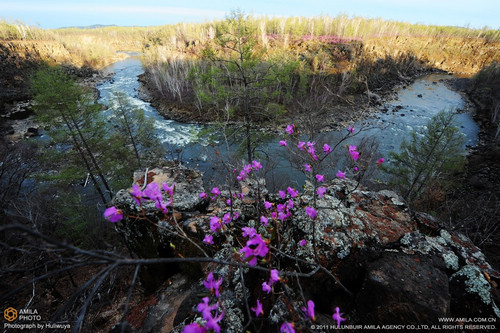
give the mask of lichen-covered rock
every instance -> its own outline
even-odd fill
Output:
[[[308,328],[303,309],[307,300],[313,300],[316,305],[317,323],[333,326],[332,312],[339,306],[350,324],[362,323],[371,324],[438,324],[438,318],[464,316],[500,316],[496,305],[497,283],[500,275],[489,265],[481,251],[464,236],[442,228],[432,216],[420,213],[412,213],[396,193],[389,191],[372,192],[349,180],[335,180],[325,186],[327,192],[321,197],[314,197],[314,187],[308,182],[302,193],[293,197],[266,193],[261,184],[246,181],[240,188],[222,189],[221,194],[202,200],[198,194],[203,191],[201,181],[185,170],[156,169],[146,176],[146,182],[155,181],[180,184],[176,191],[185,191],[180,197],[185,202],[167,214],[159,213],[153,204],[144,204],[140,210],[128,192],[119,192],[115,200],[127,217],[116,225],[140,257],[169,256],[184,257],[208,255],[216,260],[233,263],[229,265],[214,262],[197,266],[200,272],[197,287],[203,289],[203,282],[209,272],[222,280],[220,298],[215,299],[226,315],[221,322],[224,331],[235,332],[254,327],[256,319],[250,320],[248,307],[254,306],[257,300],[261,301],[266,320],[258,321],[261,331],[276,331],[283,322],[294,322],[298,330]],[[270,248],[269,253],[258,260],[260,269],[251,269],[240,251],[249,237],[242,234],[242,227],[252,227]],[[206,290],[199,295],[190,295],[191,310],[178,313],[174,321],[179,325],[173,330],[180,332],[185,325],[197,320],[203,322],[195,307],[205,295],[213,295],[213,291]],[[263,290],[262,283],[270,283],[270,268],[278,268],[281,275],[269,294]],[[306,212],[305,207],[315,207],[317,215],[314,219]],[[278,216],[278,211],[286,207],[287,215]],[[212,236],[213,244],[203,241],[205,236]],[[294,272],[307,275],[298,278]],[[268,222],[262,220],[262,216],[269,218]]]

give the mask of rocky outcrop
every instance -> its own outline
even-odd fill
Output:
[[[220,324],[224,332],[242,332],[249,322],[254,331],[275,331],[285,322],[293,322],[297,331],[306,330],[313,324],[302,309],[308,299],[315,303],[315,326],[336,327],[332,315],[338,306],[346,319],[343,325],[441,325],[438,318],[491,318],[492,323],[500,317],[497,285],[500,274],[490,266],[481,251],[465,236],[442,228],[437,220],[426,214],[412,213],[398,195],[390,191],[372,192],[348,180],[335,180],[326,186],[326,192],[321,198],[314,195],[312,184],[307,184],[300,195],[292,198],[293,191],[289,191],[285,199],[280,195],[263,193],[262,182],[247,182],[239,188],[227,189],[220,194],[204,196],[201,177],[197,172],[181,167],[151,170],[145,178],[143,173],[136,184],[156,182],[177,185],[172,199],[164,193],[165,200],[171,200],[173,209],[161,214],[152,202],[138,205],[126,189],[115,197],[115,205],[123,211],[124,219],[115,226],[125,237],[129,246],[138,256],[146,258],[168,256],[188,258],[205,255],[228,264],[217,262],[163,268],[168,274],[152,270],[143,274],[143,285],[154,294],[155,302],[148,307],[148,313],[142,321],[134,321],[130,328],[145,332],[162,331],[181,332],[184,326],[200,318],[195,309],[202,297],[212,294],[204,286],[209,271],[220,280],[220,296],[212,299],[211,304],[217,300],[225,315]],[[252,227],[264,240],[270,251],[258,259],[258,265],[252,266],[240,252],[249,236],[242,236],[242,227]],[[270,283],[270,269],[279,269],[279,279],[269,294],[262,290],[262,282]],[[258,299],[263,305],[263,315],[257,318],[247,307],[254,307]],[[207,235],[213,235],[213,245],[203,241]],[[210,220],[220,223],[222,229],[216,231]],[[287,211],[288,217],[272,214],[280,210]],[[304,209],[316,206],[317,216]],[[135,313],[145,309],[133,308],[130,317]],[[152,282],[150,277],[153,273],[158,278]],[[261,216],[268,217],[268,221],[261,220]]]

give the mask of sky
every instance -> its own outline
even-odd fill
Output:
[[[328,0],[207,0],[162,1],[158,0],[89,0],[85,1],[51,0],[46,1],[34,0],[22,0],[8,1],[0,0],[0,18],[10,21],[19,21],[44,28],[56,28],[72,26],[87,26],[95,24],[131,26],[145,26],[171,24],[182,22],[204,22],[208,20],[224,18],[231,10],[240,9],[246,14],[276,16],[316,16],[325,15],[336,16],[340,14],[370,18],[381,18],[405,22],[438,25],[467,26],[474,28],[482,28],[486,26],[495,29],[500,29],[500,0]]]

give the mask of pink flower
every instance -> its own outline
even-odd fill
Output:
[[[183,332],[184,333],[206,333],[207,331],[207,329],[203,326],[197,323],[192,323],[190,324],[185,326]]]
[[[297,143],[297,148],[302,151],[305,147],[306,143],[301,141],[299,141],[298,145]]]
[[[287,146],[287,142],[284,140],[282,140],[279,142],[280,146],[284,146],[285,148]]]
[[[355,166],[353,170],[356,172],[359,170],[357,166]]]
[[[250,227],[243,227],[241,230],[243,231],[242,236],[244,237],[248,237],[252,238],[256,236],[257,234],[256,230],[254,228]]]
[[[332,152],[333,151],[331,147],[327,144],[325,143],[323,147],[323,152],[326,154],[328,154]]]
[[[285,221],[289,215],[287,213],[283,212],[279,212],[278,215],[278,217],[277,218],[282,221]]]
[[[314,312],[315,305],[313,301],[311,300],[310,299],[307,303],[307,308],[305,307],[300,308],[306,313],[307,318],[312,320],[315,321],[315,310]]]
[[[267,217],[263,216],[260,217],[260,221],[263,225],[264,223],[264,226],[267,226],[268,224],[269,219]]]
[[[131,194],[134,199],[138,205],[142,205],[141,204],[143,194],[140,188],[137,184],[134,184],[132,188],[132,190]]]
[[[324,182],[325,179],[323,175],[319,174],[315,174],[317,175],[315,176],[317,181],[320,182]]]
[[[336,322],[337,320],[337,327],[340,327],[341,322],[346,320],[346,319],[342,317],[343,313],[340,313],[340,311],[339,307],[336,307],[335,310],[336,311],[332,316],[332,317]]]
[[[156,201],[161,201],[162,199],[162,195],[158,184],[156,183],[151,183],[147,185],[145,191],[144,189],[143,195],[151,200]]]
[[[287,125],[286,129],[286,133],[290,135],[294,133],[294,126],[295,128],[294,124],[289,124],[291,125]]]
[[[255,233],[251,238],[247,241],[246,246],[241,249],[240,252],[243,253],[246,259],[250,258],[249,265],[252,266],[256,265],[257,261],[257,257],[265,257],[269,251],[266,242],[261,238],[260,234]]]
[[[337,174],[336,172],[336,177],[344,179],[346,179],[345,174],[345,173],[340,170],[338,170]]]
[[[270,279],[271,285],[272,285],[279,281],[279,271],[276,269],[272,269],[270,273]]]
[[[216,216],[212,216],[210,220],[210,229],[212,232],[216,232],[220,229],[222,228],[221,220],[220,218]]]
[[[359,159],[359,152],[356,151],[357,147],[353,145],[350,145],[349,148],[349,152],[353,160],[355,161]]]
[[[294,205],[293,201],[290,199],[289,198],[286,208],[289,209],[293,209]]]
[[[317,216],[317,212],[313,207],[309,207],[309,206],[305,208],[306,214],[308,214],[309,215],[311,219],[313,219]]]
[[[262,169],[262,166],[260,162],[254,160],[253,162],[252,160],[252,166],[254,170],[257,170]]]
[[[324,194],[325,194],[327,189],[324,187],[318,187],[317,190],[317,195],[321,198],[322,198]]]
[[[262,285],[262,290],[268,294],[272,291],[272,289],[270,285],[266,282],[263,282]]]
[[[199,194],[199,197],[202,199],[207,199],[208,197],[208,195],[204,192],[203,192]]]
[[[165,214],[168,212],[167,207],[167,203],[166,203],[162,201],[158,201],[155,203],[155,207],[160,210]],[[170,201],[169,203],[171,203]]]
[[[114,206],[107,208],[104,213],[104,217],[109,221],[114,223],[119,221],[123,219],[123,212],[119,209],[118,209]]]
[[[298,197],[296,196],[300,193],[298,191],[290,187],[289,188],[288,186],[287,191],[292,198]]]
[[[272,207],[272,203],[268,202],[269,201],[265,201],[264,204],[264,206],[266,210],[270,210]]]
[[[304,239],[302,239],[299,243],[300,246],[305,246],[307,243],[308,242]]]
[[[354,133],[355,129],[355,126],[349,126],[348,128],[348,132],[353,133]]]
[[[213,311],[218,309],[219,305],[217,302],[213,305],[209,305],[209,298],[205,296],[202,300],[203,302],[198,304],[197,308],[198,312],[202,313],[203,320],[206,320],[206,329],[210,329],[220,333],[220,327],[218,323],[221,321],[224,316],[224,311],[219,314],[217,310],[216,314],[212,316],[212,311]]]
[[[170,186],[169,187],[167,183],[163,183],[162,186],[163,189],[168,195],[173,196],[175,189],[175,183],[174,183]]]
[[[202,313],[203,318],[206,320],[207,318],[212,316],[211,312],[214,310],[218,309],[218,303],[212,304],[214,305],[209,305],[209,297],[204,297],[203,299],[202,297],[202,302],[197,305],[197,308],[198,312]]]
[[[224,316],[224,312],[219,313],[221,314],[217,314],[213,317],[211,316],[207,318],[203,318],[207,321],[206,324],[206,328],[210,330],[214,330],[215,332],[220,333],[221,329],[219,323],[223,318]]]
[[[205,235],[205,238],[204,236],[203,242],[207,244],[212,245],[214,244],[213,240],[213,236],[211,235]]]
[[[283,199],[285,199],[286,195],[286,193],[284,191],[280,190],[279,192],[279,196]]]
[[[378,165],[382,164],[385,160],[384,158],[380,158],[377,162]]]
[[[259,300],[257,300],[257,304],[256,307],[252,307],[251,310],[255,312],[257,318],[260,314],[264,314],[262,305]]]
[[[293,323],[283,323],[280,328],[280,332],[283,333],[295,333],[294,327]]]
[[[304,164],[304,169],[306,172],[310,172],[312,171],[311,167],[312,166],[308,164]]]
[[[214,279],[213,274],[214,273],[210,272],[207,277],[207,279],[203,281],[203,283],[206,289],[208,289],[212,292],[214,292],[215,296],[218,297],[220,296],[219,290],[221,285],[222,285],[223,280],[222,277],[220,279],[216,280]]]
[[[215,197],[219,196],[221,193],[219,188],[217,187],[213,187],[215,188],[212,188],[211,192],[214,196]]]
[[[231,222],[232,218],[230,213],[226,213],[226,215],[225,213],[222,219],[223,224],[225,225]]]

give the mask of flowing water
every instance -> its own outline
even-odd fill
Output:
[[[412,84],[405,88],[401,88],[396,91],[397,97],[381,106],[376,116],[356,125],[357,131],[362,127],[363,131],[346,142],[350,144],[359,144],[364,137],[375,137],[378,144],[378,153],[380,157],[387,157],[389,151],[397,151],[403,138],[408,138],[411,132],[425,127],[428,121],[441,110],[455,109],[463,110],[468,107],[461,95],[449,89],[441,80],[451,78],[451,76],[439,74],[433,74],[418,79]],[[139,86],[138,75],[143,73],[141,62],[137,57],[130,57],[114,64],[106,70],[114,72],[113,79],[98,86],[101,96],[99,102],[113,108],[114,104],[115,93],[120,92],[125,94],[130,104],[145,111],[146,115],[154,120],[154,124],[157,136],[170,151],[181,152],[182,158],[185,164],[197,167],[207,175],[214,177],[214,160],[209,157],[215,156],[213,148],[199,142],[198,136],[204,125],[182,123],[165,119],[147,102],[140,99],[138,94]],[[294,170],[286,158],[283,148],[279,146],[279,142],[282,138],[276,136],[269,139],[261,146],[261,150],[274,161],[273,172],[267,175],[268,184],[272,183],[271,187],[279,186],[283,182],[295,182],[298,186],[305,180],[301,172]],[[473,120],[469,113],[462,112],[456,118],[457,125],[466,137],[466,144],[470,146],[476,144],[479,127]],[[319,141],[334,143],[347,133],[343,130],[324,133]],[[338,168],[343,168],[340,158],[338,164],[330,172],[330,176]],[[224,151],[226,146],[220,145],[215,147],[219,152]],[[229,150],[238,148],[234,145],[229,146]],[[316,148],[321,151],[321,146]]]

